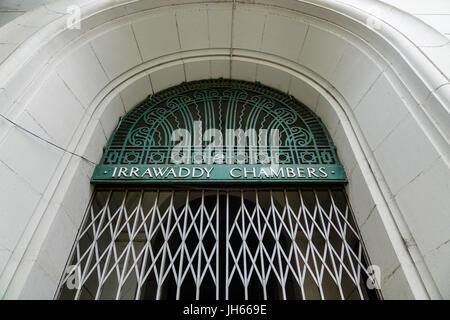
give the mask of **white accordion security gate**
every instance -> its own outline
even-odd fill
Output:
[[[289,299],[363,299],[376,298],[376,291],[367,289],[367,258],[342,187],[288,189],[198,189],[190,188],[180,189],[96,189],[57,292],[58,299]]]

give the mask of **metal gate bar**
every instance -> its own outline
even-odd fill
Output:
[[[70,263],[60,281],[57,297],[61,299],[319,299],[366,299],[375,295],[366,289],[366,280],[369,275],[363,246],[342,189],[302,189],[239,190],[165,190],[161,189],[123,190],[113,189],[96,191],[89,206],[71,254]]]

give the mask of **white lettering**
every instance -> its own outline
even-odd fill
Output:
[[[118,176],[119,178],[122,174],[126,177],[127,176],[126,171],[127,173],[128,169],[124,167],[120,167],[119,170]]]
[[[256,175],[256,170],[257,169],[253,168],[250,170],[249,170],[246,168],[244,168],[244,177],[247,178],[247,174],[251,172],[254,178]]]
[[[306,178],[304,170],[304,168],[298,167],[297,169],[298,177],[302,178]]]
[[[133,175],[137,177],[139,177],[138,174],[139,168],[135,167],[132,167],[130,171],[129,177],[132,177]]]
[[[153,170],[155,177],[163,177],[167,170],[168,170],[167,166],[163,172],[163,168],[153,168]]]
[[[242,177],[242,173],[241,175],[235,175],[234,172],[236,170],[242,171],[242,168],[238,167],[233,167],[230,171],[230,175],[234,178],[240,178]]]
[[[264,174],[266,178],[271,177],[271,175],[267,172],[266,172],[265,168],[261,168],[259,174],[259,176],[257,177],[261,178],[261,175]]]
[[[177,177],[175,171],[174,167],[173,169],[172,167],[168,172],[166,176],[167,178],[170,174],[171,175],[175,178]]]
[[[178,177],[183,178],[188,177],[190,174],[191,173],[189,169],[185,167],[180,167],[179,170]],[[182,173],[182,171],[185,170],[188,172],[184,175]]]
[[[296,175],[294,169],[292,167],[288,167],[287,169],[286,167],[286,173],[288,178],[292,178],[296,177]]]
[[[315,169],[313,168],[308,167],[307,170],[309,179],[310,178],[313,176],[319,178],[319,176],[315,173]]]
[[[203,170],[205,169],[198,167],[194,167],[192,171],[192,178],[199,178],[203,176],[204,172]],[[200,174],[199,175],[195,175],[196,170],[199,170],[200,172]]]
[[[273,176],[279,177],[281,171],[281,176],[284,178],[285,177],[283,168],[279,168],[278,171],[274,171],[276,170],[272,167],[270,167],[270,175]]]
[[[328,177],[328,175],[326,171],[326,168],[324,167],[320,167],[319,170],[320,173],[322,173],[322,177],[324,178]]]
[[[141,176],[142,177],[143,177],[147,174],[149,177],[153,177],[152,176],[150,168],[147,168]]]
[[[204,168],[204,169],[207,174],[207,178],[210,178],[210,174],[214,168],[215,167],[211,167],[209,170],[206,168]]]

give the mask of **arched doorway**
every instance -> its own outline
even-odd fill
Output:
[[[220,79],[185,83],[151,96],[127,114],[119,123],[92,178],[96,188],[59,287],[59,299],[359,299],[376,298],[378,293],[368,289],[369,264],[362,242],[343,188],[346,178],[326,129],[318,118],[306,107],[291,97],[256,83]]]

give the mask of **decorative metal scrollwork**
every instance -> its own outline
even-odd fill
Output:
[[[150,96],[131,111],[122,119],[107,147],[101,165],[121,165],[138,164],[142,165],[161,164],[170,164],[170,153],[175,144],[171,139],[171,133],[177,129],[194,130],[194,121],[201,121],[203,132],[209,129],[216,129],[224,133],[225,129],[278,129],[280,133],[280,163],[300,165],[339,165],[335,150],[326,130],[319,119],[304,105],[287,95],[259,84],[241,81],[218,79],[185,83]],[[268,137],[257,137],[259,143],[265,143]],[[251,157],[247,154],[243,156],[248,162]]]

